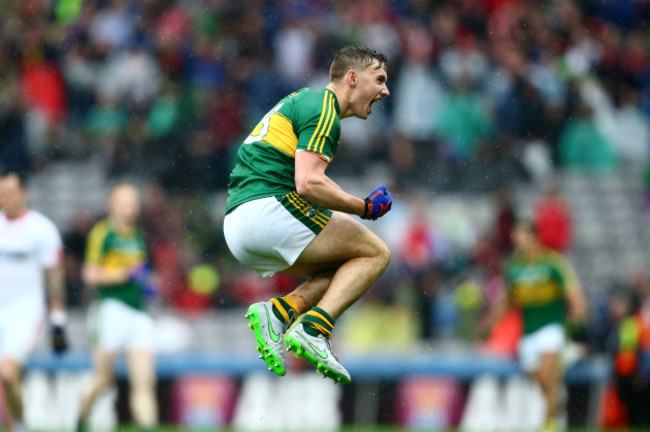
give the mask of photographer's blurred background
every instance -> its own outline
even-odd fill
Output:
[[[614,359],[621,347],[619,323],[650,306],[650,169],[650,2],[643,0],[458,0],[454,1],[396,0],[327,1],[323,0],[0,0],[0,168],[28,172],[32,206],[52,218],[63,233],[73,353],[86,354],[85,310],[92,295],[84,290],[80,275],[88,228],[103,214],[106,192],[115,181],[126,179],[140,185],[144,201],[142,222],[148,236],[159,291],[151,306],[159,328],[159,351],[165,355],[195,356],[186,373],[206,354],[233,360],[213,367],[218,376],[233,376],[216,398],[244,394],[242,365],[255,355],[242,313],[249,303],[290,291],[299,281],[286,275],[263,279],[237,263],[224,244],[222,229],[226,186],[236,150],[257,120],[282,96],[304,86],[321,87],[327,83],[327,67],[336,49],[357,42],[383,51],[390,58],[388,86],[392,94],[368,120],[348,119],[343,122],[340,150],[328,173],[348,190],[361,194],[379,182],[388,182],[395,200],[392,213],[370,226],[388,243],[394,256],[387,272],[350,316],[341,320],[338,343],[344,356],[358,360],[377,352],[406,361],[419,354],[458,358],[459,372],[445,375],[460,386],[444,394],[465,394],[471,373],[464,369],[484,347],[476,330],[478,322],[504,287],[501,271],[504,258],[511,252],[510,228],[519,217],[533,217],[545,244],[565,254],[574,265],[590,303],[591,323],[578,339],[587,348],[587,360]],[[393,371],[369,371],[342,392],[344,423],[406,422],[399,361]],[[573,423],[603,421],[603,410],[586,410],[601,401],[589,388],[604,389],[594,372],[585,366],[585,376],[569,389],[580,408],[569,412]],[[489,346],[508,366],[513,344],[491,340]],[[173,404],[168,392],[174,383],[161,383],[161,403]],[[639,399],[650,395],[645,372],[640,375]],[[161,405],[162,420],[178,420]],[[43,350],[42,364],[51,367]]]

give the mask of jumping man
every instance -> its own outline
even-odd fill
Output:
[[[266,277],[279,273],[308,277],[307,281],[290,294],[251,305],[246,316],[255,335],[260,355],[271,370],[281,376],[286,373],[284,353],[285,346],[313,364],[319,372],[337,382],[350,383],[350,375],[333,354],[329,341],[336,319],[363,295],[382,274],[389,263],[390,253],[385,243],[350,214],[375,221],[391,209],[392,199],[385,186],[379,186],[365,200],[348,194],[324,173],[336,153],[340,134],[340,119],[353,116],[365,119],[372,113],[372,104],[390,95],[387,85],[386,55],[362,46],[351,46],[338,51],[330,67],[330,83],[323,89],[302,89],[284,98],[268,112],[240,147],[230,181],[224,226],[225,237],[230,250],[239,261]],[[287,332],[294,320],[303,313],[302,321]]]

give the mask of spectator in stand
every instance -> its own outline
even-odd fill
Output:
[[[614,372],[618,397],[625,407],[627,412],[627,419],[630,427],[645,427],[650,426],[650,412],[648,408],[650,401],[650,292],[647,279],[647,274],[643,273],[644,281],[637,279],[636,284],[630,291],[615,293],[610,303],[610,311],[618,320],[609,341],[610,347],[614,353]]]
[[[599,128],[593,116],[593,110],[587,103],[582,103],[577,110],[577,116],[567,122],[560,138],[560,146],[559,150],[562,164],[567,167],[574,167],[597,172],[612,170],[617,166],[618,158],[611,144]]]
[[[92,23],[90,27],[92,39],[95,43],[107,51],[117,49],[126,45],[132,36],[135,19],[131,5],[126,0],[112,0],[104,3],[104,7],[99,9],[93,16]]]
[[[630,341],[624,341],[621,337],[625,335],[626,321],[628,328],[634,328],[633,314],[635,309],[633,295],[628,286],[616,284],[610,291],[604,301],[601,317],[602,328],[600,336],[604,339],[605,348],[613,360],[613,375],[604,392],[599,415],[599,427],[606,430],[613,429],[627,429],[630,425],[630,415],[631,407],[626,406],[622,399],[626,396],[625,391],[620,395],[619,390],[619,381],[632,374],[636,368],[636,351],[634,347],[634,338]]]
[[[30,167],[30,159],[27,145],[26,132],[23,121],[24,109],[20,92],[19,75],[19,68],[14,57],[16,54],[8,43],[4,46],[0,43],[0,142],[0,169],[17,172],[27,172]]]
[[[81,274],[86,246],[86,240],[87,234],[92,226],[93,220],[90,215],[82,211],[78,211],[75,215],[72,220],[67,231],[63,235],[63,241],[66,251],[64,258],[64,264],[66,275],[67,302],[70,307],[80,307],[85,303],[83,298],[84,286],[82,279]]]
[[[36,155],[36,160],[39,164],[47,160],[49,156],[60,153],[59,149],[63,136],[64,121],[67,109],[66,98],[66,91],[62,74],[59,65],[59,60],[56,56],[53,49],[44,39],[45,25],[41,24],[26,31],[23,41],[21,84],[23,92],[23,101],[27,110],[25,118],[28,143],[31,154]]]
[[[608,132],[615,147],[622,160],[632,165],[639,166],[648,161],[650,152],[648,144],[650,140],[650,127],[647,116],[641,112],[639,105],[639,84],[632,78],[616,83],[617,87],[613,95],[613,108],[610,114],[611,127]]]
[[[515,220],[514,208],[509,191],[505,188],[500,188],[495,191],[494,196],[495,215],[494,232],[493,244],[502,257],[508,254],[512,251],[512,237],[511,235]]]
[[[437,130],[445,143],[445,147],[450,159],[457,160],[461,162],[473,159],[476,154],[477,144],[487,138],[493,127],[493,121],[489,110],[481,94],[473,88],[469,76],[460,76],[453,82],[451,91],[447,92],[437,123]]]
[[[430,63],[434,46],[433,46],[430,33],[422,26],[415,25],[405,30],[403,37],[407,38],[407,47],[403,55],[405,56],[396,85],[394,128],[400,135],[413,142],[420,143],[419,154],[432,154],[430,149],[435,133],[436,120],[442,107],[443,95],[441,84]]]

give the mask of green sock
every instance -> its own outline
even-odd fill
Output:
[[[291,299],[286,296],[282,296],[280,297],[273,298],[269,300],[272,304],[272,310],[275,316],[286,324],[291,324],[294,320],[298,313],[296,304]]]
[[[314,307],[306,313],[302,321],[305,332],[312,336],[316,336],[321,334],[328,338],[330,337],[335,323],[335,320],[325,311],[317,307]]]
[[[76,432],[88,432],[89,429],[87,419],[83,419],[79,418],[77,423]]]

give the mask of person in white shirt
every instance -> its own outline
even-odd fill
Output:
[[[21,174],[11,172],[0,175],[0,380],[4,394],[7,414],[4,418],[5,430],[15,432],[24,430],[21,379],[24,363],[37,346],[48,307],[50,312],[52,347],[55,353],[60,354],[68,348],[64,330],[66,317],[62,241],[56,226],[45,216],[27,206],[28,194],[25,179]]]

